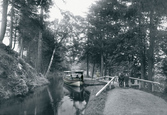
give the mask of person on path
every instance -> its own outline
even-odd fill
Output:
[[[83,73],[81,76],[81,81],[83,81]]]
[[[126,70],[124,78],[125,83],[125,87],[129,87],[129,83],[128,85],[129,80],[129,76]]]
[[[119,85],[120,87],[124,87],[124,76],[122,72],[119,76],[118,81],[119,81]]]

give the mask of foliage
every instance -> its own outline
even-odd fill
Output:
[[[90,8],[90,13],[87,18],[87,19],[89,23],[88,33],[87,34],[88,38],[87,43],[85,49],[86,50],[83,57],[86,57],[87,53],[91,58],[90,58],[91,63],[96,63],[98,66],[100,63],[100,56],[103,52],[105,66],[111,66],[111,61],[113,62],[112,58],[120,53],[125,53],[121,51],[125,51],[126,50],[122,50],[120,51],[122,52],[118,52],[118,46],[121,46],[122,48],[123,38],[121,42],[120,39],[122,32],[122,27],[125,25],[123,21],[124,20],[123,17],[125,14],[126,13],[125,10],[127,6],[120,3],[120,2],[116,0],[108,1],[110,0],[106,0],[104,1],[98,1],[95,5]],[[123,58],[124,58],[126,62],[126,54]],[[115,58],[113,59],[117,59],[119,58]],[[121,60],[117,61],[120,62],[120,61]]]
[[[85,51],[82,57],[85,59],[89,53],[91,63],[95,63],[100,65],[100,55],[103,54],[104,58],[104,64],[108,70],[116,68],[121,68],[118,66],[123,66],[123,69],[128,69],[134,77],[136,77],[135,73],[139,73],[140,78],[148,79],[152,80],[153,75],[158,75],[164,76],[161,70],[161,74],[157,74],[157,71],[152,70],[158,70],[158,67],[155,65],[162,61],[166,51],[166,32],[161,29],[160,25],[166,18],[166,8],[163,4],[167,3],[163,0],[158,0],[160,1],[154,0],[149,1],[147,0],[134,0],[130,1],[126,0],[99,0],[90,8],[90,12],[87,17],[89,24],[87,35],[88,39],[85,45]]]
[[[39,32],[42,32],[42,64],[41,68],[44,73],[46,71],[53,51],[56,47],[56,50],[52,66],[51,71],[67,69],[69,64],[71,64],[79,60],[84,60],[89,56],[89,62],[98,66],[102,66],[100,62],[103,56],[105,69],[111,71],[121,71],[124,69],[128,69],[134,77],[138,75],[134,73],[137,73],[141,74],[141,78],[147,78],[148,75],[151,81],[154,71],[154,77],[161,74],[163,77],[162,71],[158,72],[160,66],[155,66],[161,63],[163,72],[167,77],[166,63],[166,59],[163,59],[167,52],[166,47],[166,32],[160,28],[161,24],[166,18],[166,7],[167,2],[164,0],[131,0],[133,1],[125,0],[100,0],[90,7],[90,11],[86,19],[79,16],[75,16],[71,13],[67,11],[63,11],[60,9],[61,14],[63,15],[63,19],[59,22],[56,20],[52,22],[48,22],[44,19],[48,18],[48,12],[53,0],[13,0],[8,2],[14,6],[14,22],[13,37],[15,36],[19,42],[20,49],[26,54],[24,58],[34,67],[37,67],[38,48]],[[1,74],[7,77],[12,69],[7,67],[10,63],[16,63],[18,62],[9,57],[11,56],[5,55],[0,57],[1,61],[0,62],[2,70]],[[28,65],[24,65],[23,61],[19,60],[22,68],[35,72],[33,69],[29,69]],[[32,72],[22,73],[18,68],[16,74],[23,75],[21,74],[26,74],[33,76]],[[10,50],[10,48],[5,47],[6,51],[17,57],[18,55]],[[43,16],[39,14],[40,8],[43,8],[45,12]],[[22,85],[25,85],[25,82],[19,78]],[[1,91],[5,90],[2,86]]]
[[[41,74],[38,74],[34,68],[33,68],[22,59],[18,57],[12,53],[6,51],[6,49],[7,47],[2,44],[1,43],[0,53],[1,51],[0,58],[0,84],[1,82],[0,89],[0,97],[3,98],[8,98],[12,96],[14,96],[21,95],[21,96],[26,94],[34,89],[34,87],[40,86],[48,83],[48,79],[47,81]]]

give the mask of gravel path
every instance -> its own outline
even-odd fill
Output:
[[[167,102],[166,102],[162,99],[149,93],[141,91],[142,90],[131,89],[133,88],[126,88],[128,89],[122,88],[116,87],[116,88],[108,92],[104,110],[103,113],[105,115],[167,115]]]

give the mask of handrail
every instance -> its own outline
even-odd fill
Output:
[[[114,77],[108,76],[103,76],[106,78],[112,78]]]
[[[102,89],[98,92],[96,94],[97,97],[109,84],[116,78],[114,76]]]
[[[97,77],[99,78],[95,78],[94,80],[103,79],[105,78],[103,77]]]
[[[158,82],[156,82],[142,79],[130,77],[128,78],[131,79],[138,80],[139,82],[138,86],[139,84],[139,89],[141,89],[141,82],[144,82],[151,83],[152,87],[152,91],[154,91],[155,88],[154,87],[155,84],[162,85]]]
[[[160,85],[160,83],[158,82],[151,81],[142,79],[130,77],[128,78],[132,79],[145,82],[152,83]]]
[[[93,79],[96,80],[108,78],[114,78],[110,76],[102,76],[104,77],[100,77]]]

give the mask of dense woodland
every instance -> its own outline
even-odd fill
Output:
[[[166,75],[167,77],[167,59],[166,28],[163,26],[166,21],[167,15],[167,4],[166,0],[99,0],[89,8],[89,12],[86,18],[79,16],[75,16],[70,12],[59,9],[63,17],[61,21],[57,19],[53,21],[48,21],[49,17],[48,13],[53,4],[53,0],[3,0],[2,5],[2,16],[0,36],[0,43],[5,39],[10,39],[9,47],[12,49],[19,49],[17,51],[21,57],[25,60],[39,72],[46,75],[50,72],[58,71],[62,71],[70,68],[70,65],[74,63],[87,63],[87,67],[83,68],[92,71],[92,77],[96,70],[99,70],[101,76],[106,75],[114,75],[125,70],[128,71],[130,76],[145,79],[152,80],[167,84]]]

